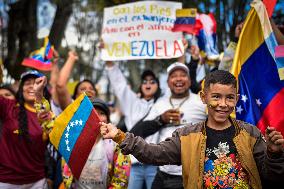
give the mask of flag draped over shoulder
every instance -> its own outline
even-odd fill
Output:
[[[49,136],[51,142],[61,154],[69,166],[75,178],[79,179],[82,170],[94,144],[96,140],[99,135],[99,118],[93,106],[88,97],[84,94],[82,94],[59,115],[55,120],[54,127]]]
[[[54,48],[53,47],[50,43],[48,38],[46,37],[44,40],[44,46],[39,49],[35,51],[30,54],[30,57],[24,59],[22,63],[22,65],[38,69],[39,70],[46,71],[50,71],[52,67],[51,60],[53,57]]]
[[[240,97],[236,107],[236,115],[237,119],[243,120],[255,125],[264,133],[267,126],[271,126],[274,127],[284,135],[284,113],[283,109],[284,105],[284,81],[281,81],[279,77],[275,55],[275,48],[277,44],[265,7],[260,0],[254,0],[251,4],[251,8],[245,21],[239,40],[237,47],[233,65],[232,68],[232,72],[238,80],[239,90]]]

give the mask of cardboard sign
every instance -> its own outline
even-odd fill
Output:
[[[143,1],[141,2],[129,3],[104,9],[104,18],[102,32],[102,38],[104,42],[104,49],[102,49],[101,58],[104,60],[116,60],[151,59],[164,59],[180,57],[184,51],[182,40],[182,32],[171,32],[176,18],[175,12],[182,7],[181,3],[162,1]]]

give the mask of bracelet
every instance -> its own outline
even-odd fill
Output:
[[[50,104],[49,104],[48,100],[47,100],[43,97],[40,102],[36,101],[34,102],[34,106],[36,110],[36,113],[47,112],[49,112],[50,116],[49,114],[50,119],[45,121],[39,120],[41,126],[43,130],[43,132],[49,133],[49,132],[53,127],[54,125],[55,115],[51,110]]]
[[[126,134],[119,129],[118,130],[118,131],[114,138],[113,137],[113,141],[119,144],[121,144],[125,138],[126,136]]]
[[[34,102],[34,106],[36,110],[37,113],[45,111],[49,111],[51,110],[50,105],[48,101],[49,100],[47,100],[43,97],[40,102],[36,101]]]

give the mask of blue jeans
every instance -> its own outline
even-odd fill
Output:
[[[131,168],[129,180],[128,189],[142,189],[144,181],[145,181],[147,188],[147,189],[151,189],[151,187],[157,171],[157,166],[148,165],[146,164],[136,163],[131,165]]]

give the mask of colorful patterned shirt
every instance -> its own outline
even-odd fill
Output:
[[[238,157],[237,151],[233,141],[235,134],[235,126],[230,126],[229,128],[222,130],[215,130],[206,126],[206,134],[207,138],[206,143],[206,149],[204,171],[204,175],[203,179],[204,183],[204,188],[217,189],[226,189],[241,188],[243,189],[250,188],[249,185],[248,176],[246,172],[242,167]]]

